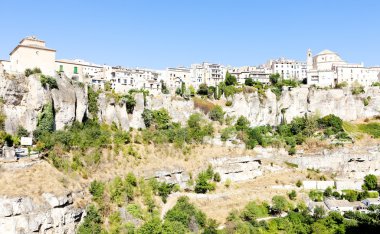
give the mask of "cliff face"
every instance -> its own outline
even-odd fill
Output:
[[[71,234],[75,233],[75,230],[83,215],[83,209],[75,207],[73,204],[73,198],[71,193],[65,194],[61,196],[55,196],[49,193],[44,193],[41,197],[45,200],[41,203],[34,202],[30,197],[16,197],[10,198],[4,197],[0,198],[0,233],[66,233]]]
[[[288,89],[283,91],[281,97],[277,99],[276,95],[269,90],[262,97],[258,93],[242,94],[236,94],[233,99],[233,105],[229,107],[223,107],[228,116],[238,116],[242,115],[248,118],[253,126],[270,124],[275,125],[279,124],[283,118],[290,121],[295,117],[307,114],[318,114],[322,116],[330,114],[334,114],[345,120],[352,120],[369,117],[380,114],[380,89],[376,87],[368,88],[364,94],[353,95],[349,89],[340,89],[320,90],[303,87]],[[38,116],[45,104],[52,101],[54,106],[56,130],[63,129],[65,125],[70,124],[74,121],[82,121],[88,114],[87,88],[64,78],[57,77],[58,89],[49,90],[42,87],[38,77],[34,76],[26,77],[22,75],[7,78],[0,74],[0,96],[3,100],[3,110],[7,117],[5,124],[6,131],[14,133],[20,125],[24,127],[31,132],[35,130],[38,122]],[[155,109],[164,108],[168,110],[174,121],[184,123],[192,113],[197,112],[192,101],[186,101],[167,95],[149,96],[144,99],[142,93],[135,94],[136,106],[133,114],[127,114],[125,103],[117,102],[104,94],[100,94],[98,99],[99,111],[96,118],[109,124],[115,123],[125,130],[131,128],[144,128],[141,114],[144,108]],[[370,97],[369,105],[365,106],[363,99]]]

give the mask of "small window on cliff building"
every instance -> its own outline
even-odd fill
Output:
[[[78,74],[78,67],[74,67],[74,74]]]

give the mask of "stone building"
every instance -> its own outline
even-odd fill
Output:
[[[273,60],[269,60],[269,62],[265,65],[271,69],[272,74],[280,74],[280,76],[284,79],[293,79],[301,81],[307,78],[307,69],[306,64],[305,62],[288,59],[282,58],[278,58],[280,59]]]

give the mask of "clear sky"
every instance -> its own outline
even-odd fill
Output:
[[[311,48],[314,54],[324,49],[329,49],[337,52],[348,62],[363,62],[367,65],[380,65],[380,19],[379,14],[380,0],[293,0],[289,1],[277,0],[136,0],[117,0],[28,1],[9,0],[0,2],[0,59],[8,59],[11,51],[24,36],[35,35],[47,42],[47,46],[57,50],[57,58],[80,58],[101,64],[118,65],[133,67],[165,68],[206,61],[235,66],[262,64],[271,58],[286,57],[305,61],[307,48]]]

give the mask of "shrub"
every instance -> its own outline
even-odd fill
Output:
[[[323,199],[323,193],[321,191],[315,190],[311,190],[309,193],[309,198],[314,201],[322,201]]]
[[[244,131],[248,129],[250,125],[250,124],[249,120],[245,117],[244,116],[240,116],[237,120],[235,126],[236,130],[239,131]]]
[[[347,87],[348,85],[348,83],[346,82],[342,82],[337,84],[336,84],[335,88],[340,89],[344,87]]]
[[[222,131],[221,138],[222,141],[225,141],[232,137],[236,132],[235,127],[228,127],[226,129],[225,127]]]
[[[93,197],[94,200],[96,201],[100,201],[102,199],[104,191],[104,183],[100,182],[96,180],[94,180],[90,185],[89,191]]]
[[[91,87],[88,87],[88,110],[91,115],[95,118],[98,112],[98,99],[99,93],[94,91]]]
[[[335,134],[336,133],[340,131],[343,131],[343,123],[342,119],[332,114],[325,116],[317,121],[320,127],[326,128],[331,127]]]
[[[213,177],[213,180],[216,182],[220,182],[221,181],[221,177],[219,173],[217,172],[216,172]]]
[[[331,187],[327,187],[324,192],[323,195],[326,197],[331,197],[333,194],[332,188]]]
[[[346,190],[343,196],[345,199],[351,202],[359,200],[358,199],[358,197],[359,193],[357,191],[353,190]]]
[[[24,73],[26,77],[28,77],[33,74],[33,72],[30,68],[26,68],[28,69],[25,69]]]
[[[29,132],[22,126],[20,125],[17,130],[17,134],[16,134],[19,138],[24,137],[25,137],[29,136]]]
[[[224,114],[225,114],[221,106],[217,105],[215,106],[211,109],[211,110],[209,114],[209,118],[214,121],[217,121],[222,124],[224,119]]]
[[[123,98],[126,104],[127,113],[129,114],[133,114],[134,109],[136,104],[136,101],[133,95],[131,94],[127,94],[129,95],[125,95]]]
[[[296,186],[300,188],[302,185],[302,181],[298,180],[297,179]]]
[[[144,109],[143,113],[142,111],[142,116],[144,123],[147,128],[151,126],[153,120],[153,116],[152,111],[148,109]]]
[[[45,133],[50,133],[54,131],[55,129],[54,112],[52,103],[48,103],[43,107],[42,111],[38,117],[37,130],[36,128],[37,135],[37,139],[39,135]]]
[[[230,187],[232,182],[230,178],[227,178],[224,185],[225,185],[226,188],[229,188]]]
[[[351,90],[353,95],[358,95],[364,93],[365,93],[364,88],[363,86],[356,84],[358,85],[354,85]]]
[[[256,221],[257,218],[260,218],[268,216],[269,210],[269,208],[267,204],[257,204],[256,202],[252,201],[246,205],[241,214],[241,216],[243,220],[252,222]]]
[[[83,223],[79,226],[77,231],[78,233],[79,234],[86,234],[90,233],[95,234],[100,234],[102,230],[101,226],[102,222],[101,217],[97,209],[94,205],[90,205],[87,209],[86,211],[87,215],[84,218],[84,219]]]
[[[40,78],[41,85],[45,88],[56,89],[58,89],[58,85],[56,79],[50,76],[41,75]]]
[[[290,200],[295,200],[297,196],[297,194],[295,190],[292,190],[289,194],[288,192],[288,196]]]
[[[174,207],[167,212],[165,216],[165,221],[178,222],[182,224],[186,227],[189,227],[190,223],[195,221],[195,223],[201,227],[205,227],[206,223],[206,215],[195,207],[194,205],[189,202],[189,198],[187,197],[180,197]]]
[[[226,101],[225,105],[228,106],[232,106],[233,102],[232,104],[232,101]]]

